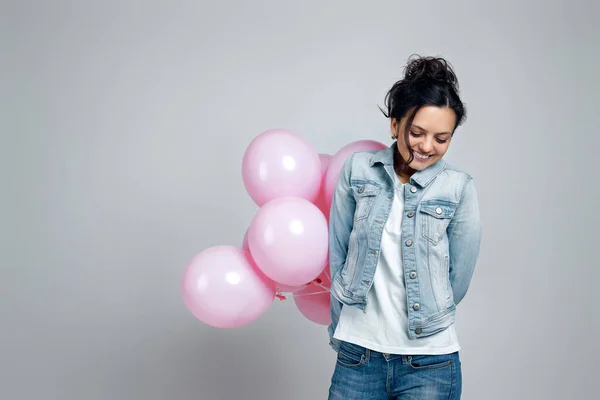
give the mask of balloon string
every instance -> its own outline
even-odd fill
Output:
[[[310,295],[317,295],[321,294],[330,293],[331,289],[322,284],[322,280],[317,278],[305,285],[308,285],[312,284],[324,290],[322,291],[310,293],[292,294],[295,297],[300,297]],[[279,290],[277,290],[275,296],[282,302],[288,298]],[[324,272],[327,278],[331,281],[329,271],[325,270]]]
[[[293,296],[294,297],[299,297],[313,295],[317,295],[321,294],[330,293],[330,290],[323,290],[323,291],[308,293],[302,293],[298,294],[294,293]]]
[[[318,282],[314,281],[311,283],[321,288],[329,291],[330,289],[325,286],[322,284]]]

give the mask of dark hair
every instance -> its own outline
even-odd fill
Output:
[[[414,154],[408,143],[408,137],[412,123],[417,112],[424,106],[450,107],[456,114],[456,122],[453,132],[466,119],[466,109],[458,94],[458,80],[451,66],[445,59],[438,57],[423,57],[413,54],[408,60],[404,70],[404,77],[393,85],[384,98],[387,111],[380,109],[386,117],[396,119],[399,123],[402,118],[407,117],[403,138],[409,151],[409,160],[404,160],[395,146],[394,161],[395,171],[400,174],[408,172],[408,166],[414,158]]]

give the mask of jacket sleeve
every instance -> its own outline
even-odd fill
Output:
[[[472,278],[479,253],[482,236],[482,229],[477,195],[473,179],[469,179],[464,188],[462,197],[450,224],[447,229],[449,244],[449,268],[450,282],[452,287],[455,304],[459,304],[466,294]]]
[[[347,255],[350,234],[353,228],[354,215],[356,206],[350,183],[351,171],[353,158],[353,154],[345,162],[342,167],[333,195],[329,221],[329,245],[330,271],[332,279],[344,265]]]
[[[333,194],[329,222],[329,265],[332,283],[332,287],[335,283],[335,277],[344,266],[347,258],[349,244],[349,240],[353,225],[355,209],[355,201],[350,184],[351,171],[353,155],[347,159],[343,165]],[[330,344],[333,349],[337,351],[340,345],[339,341],[333,337],[338,323],[342,308],[342,304],[335,296],[332,289],[330,296],[330,309],[331,323],[328,328],[330,339]]]

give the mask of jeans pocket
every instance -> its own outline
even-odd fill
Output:
[[[347,367],[359,367],[365,364],[366,356],[365,352],[360,350],[355,346],[348,346],[344,343],[342,343],[338,352],[337,357],[337,363],[342,366]]]
[[[411,368],[419,370],[428,369],[435,369],[444,368],[449,366],[453,363],[452,355],[447,354],[445,355],[417,355],[408,357],[408,363]]]

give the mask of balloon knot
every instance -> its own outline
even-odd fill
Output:
[[[285,296],[282,294],[279,293],[275,295],[277,296],[275,297],[279,298],[280,301],[286,300],[287,299],[286,296]]]

